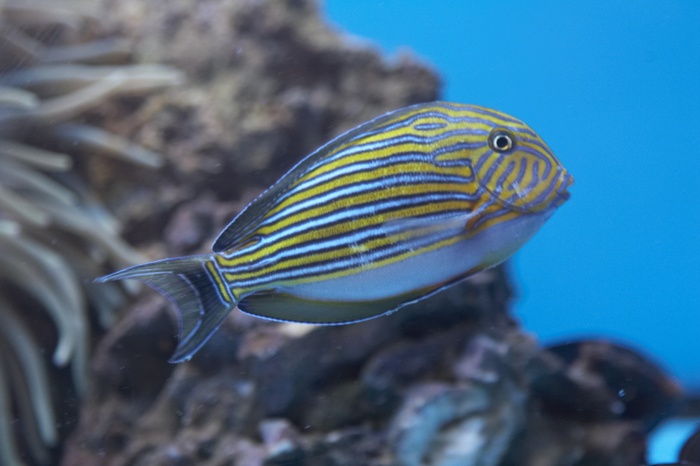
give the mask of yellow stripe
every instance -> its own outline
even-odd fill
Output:
[[[373,191],[362,193],[303,211],[289,217],[284,218],[274,224],[261,227],[258,232],[264,235],[270,235],[297,223],[307,221],[339,210],[349,205],[358,205],[375,202],[380,195],[385,198],[391,198],[412,195],[416,196],[429,193],[452,192],[462,192],[470,195],[474,194],[464,188],[470,185],[466,183],[424,183],[415,185],[393,186],[380,193]],[[352,230],[365,226],[385,222],[387,214],[379,213],[370,217],[355,220],[350,228]],[[454,202],[464,208],[471,207],[470,203],[464,202]],[[421,206],[416,210],[423,210],[428,206]],[[405,214],[409,215],[413,212],[409,211]],[[435,207],[444,205],[440,203]]]
[[[264,217],[268,218],[290,206],[315,198],[337,189],[359,183],[375,181],[381,178],[394,175],[413,173],[422,175],[428,173],[439,175],[448,175],[466,177],[470,175],[465,167],[438,167],[430,163],[418,163],[413,162],[392,165],[384,170],[376,170],[358,173],[352,173],[335,179],[331,182],[319,184],[289,197],[281,202]],[[472,194],[479,188],[466,182],[460,185],[443,183],[437,184],[424,184],[407,186],[398,191],[396,186],[381,193],[385,197],[394,195],[421,194],[438,186],[447,186],[450,190]],[[328,212],[331,206],[346,206],[350,201],[355,202],[356,197],[348,197],[326,206],[322,210],[318,209],[304,211],[303,214],[306,219]],[[260,233],[269,234],[295,222],[298,214],[286,218],[286,223],[280,222],[261,228]],[[370,200],[376,199],[378,191],[373,191],[367,194],[371,196]],[[357,200],[358,202],[366,200],[366,196]],[[449,189],[444,187],[443,191]]]
[[[449,246],[487,230],[501,222],[517,218],[521,214],[508,210],[505,214],[483,223],[474,229],[465,229],[464,234],[449,238],[425,247],[369,263],[363,264],[362,270],[370,270],[411,258],[415,256]],[[339,252],[335,250],[327,254],[318,254],[313,256],[314,261],[310,262],[308,257],[286,263],[279,263],[272,267],[266,267],[264,272],[243,274],[237,273],[224,273],[225,279],[230,281],[251,279],[259,276],[281,271],[285,268],[311,264],[317,261],[321,262],[325,259],[342,259],[351,254],[345,254],[341,257],[333,256]],[[332,279],[347,276],[357,272],[357,268],[349,268],[325,274],[278,281],[285,286],[292,286],[316,281]],[[388,244],[396,238],[382,238],[370,242],[372,248]],[[499,205],[492,205],[486,212],[491,212],[504,209]],[[243,294],[250,290],[242,290]],[[308,264],[303,261],[307,260]]]
[[[292,238],[272,244],[265,248],[259,249],[248,255],[229,260],[217,255],[217,260],[222,267],[230,267],[242,262],[256,261],[273,254],[281,249],[303,243],[322,240],[329,237],[363,228],[379,225],[393,220],[457,210],[469,211],[472,206],[468,203],[455,201],[411,207],[393,211],[386,214],[367,217],[360,220],[353,220],[296,235]],[[300,266],[331,259],[339,260],[357,252],[350,248],[336,249],[307,256],[298,257],[294,259],[282,260],[272,265],[266,266],[264,270],[242,271],[234,275],[242,281],[271,273],[290,267]],[[384,239],[388,244],[397,240],[396,236]],[[231,274],[225,273],[226,280],[230,280]]]
[[[214,265],[213,261],[207,261],[206,264],[207,269],[210,271],[211,277],[213,277],[220,292],[220,294],[224,299],[226,301],[230,303],[233,301],[224,282],[220,274]],[[215,255],[214,257],[216,260],[218,256]]]
[[[370,270],[404,260],[417,255],[425,253],[454,244],[459,241],[466,238],[464,236],[457,236],[435,243],[429,246],[411,251],[407,251],[403,254],[398,255],[369,263],[363,265],[362,270]],[[286,280],[281,280],[279,284],[284,284],[284,286],[290,286],[317,281],[343,277],[356,273],[358,270],[355,268],[349,268],[321,275],[317,275]],[[239,279],[240,275],[228,273],[224,273],[225,279],[232,281]],[[267,269],[265,275],[273,270]],[[244,290],[243,293],[249,292]]]
[[[409,152],[425,154],[432,154],[437,147],[425,144],[418,144],[414,142],[390,143],[393,139],[410,134],[405,128],[398,128],[393,131],[358,139],[346,144],[329,154],[328,158],[349,147],[376,142],[388,142],[386,147],[358,153],[351,156],[342,157],[329,163],[324,164],[311,171],[297,181],[296,185],[320,175],[327,173],[339,168],[355,164],[389,157],[400,152]],[[439,146],[443,147],[462,142],[484,142],[484,135],[454,135],[440,139]],[[418,133],[417,137],[425,137],[424,133]],[[435,133],[438,137],[444,129]],[[466,154],[462,153],[462,158],[467,158]]]

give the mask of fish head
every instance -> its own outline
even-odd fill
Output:
[[[489,192],[499,203],[512,210],[527,213],[537,213],[548,209],[554,210],[568,200],[570,196],[567,188],[573,184],[574,178],[563,166],[540,136],[526,124],[508,115],[491,110],[493,116],[488,120],[492,125],[485,134],[482,147],[472,160],[472,166],[475,178],[484,190]]]

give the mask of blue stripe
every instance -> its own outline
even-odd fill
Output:
[[[355,255],[342,259],[333,259],[306,266],[285,268],[277,272],[259,276],[248,280],[238,280],[237,285],[245,288],[260,287],[271,283],[282,282],[292,279],[297,279],[321,274],[332,273],[347,269],[356,268],[366,263],[374,263],[381,260],[410,251],[414,252],[432,245],[436,242],[455,236],[456,232],[445,231],[441,234],[424,238],[420,237],[414,240],[403,241],[369,251],[364,254]],[[459,234],[465,232],[461,228]]]
[[[246,254],[252,254],[259,249],[264,249],[286,238],[312,229],[324,227],[369,215],[387,212],[410,206],[416,206],[447,201],[462,200],[466,203],[473,202],[472,196],[468,196],[463,193],[446,192],[444,193],[431,193],[420,196],[412,195],[384,199],[380,202],[375,201],[365,204],[356,204],[353,208],[336,212],[295,224],[267,237],[261,237],[260,242],[256,244],[254,248],[243,251],[234,251],[230,254],[224,255],[228,260]],[[221,267],[222,272],[234,272],[235,268]],[[277,253],[267,257],[277,260]],[[380,224],[372,228],[382,228]],[[247,263],[249,268],[255,263]]]
[[[291,205],[279,212],[267,218],[261,225],[268,226],[273,225],[283,219],[294,215],[295,213],[332,202],[339,201],[345,198],[378,190],[378,196],[382,190],[410,183],[412,184],[440,183],[468,184],[471,180],[462,176],[454,175],[445,175],[410,172],[398,175],[383,177],[367,181],[359,181],[353,184],[347,184],[342,187],[332,189],[322,194]],[[470,201],[477,198],[469,196]]]

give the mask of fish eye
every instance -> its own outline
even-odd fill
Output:
[[[497,129],[492,131],[488,138],[489,145],[491,149],[497,152],[507,152],[513,148],[514,144],[514,136],[509,131],[502,129]]]

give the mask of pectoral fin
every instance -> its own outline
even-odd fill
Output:
[[[383,225],[384,235],[395,238],[397,243],[401,243],[405,244],[407,248],[417,249],[463,233],[467,226],[468,222],[478,214],[473,212],[468,212],[441,217],[432,216],[423,218],[419,217],[391,220],[387,222]]]

